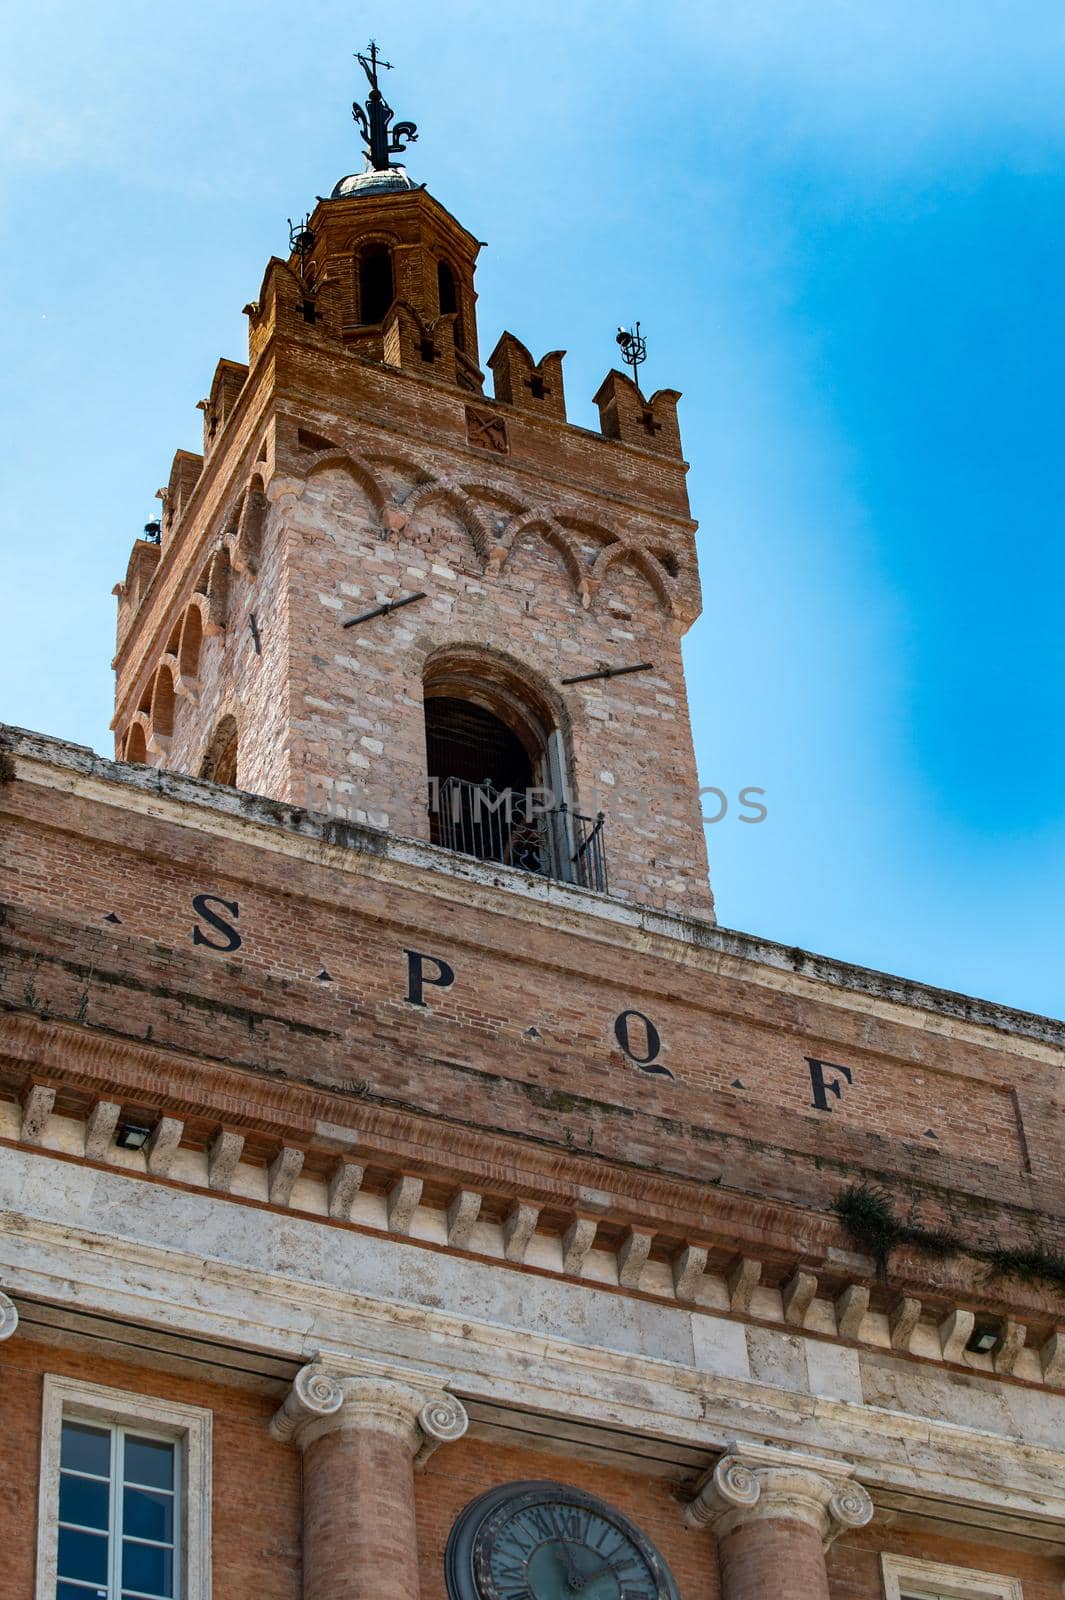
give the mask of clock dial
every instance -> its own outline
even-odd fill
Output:
[[[447,1566],[450,1600],[595,1600],[676,1600],[676,1587],[654,1548],[626,1518],[593,1497],[554,1483],[525,1483],[492,1491],[465,1509],[449,1541]]]

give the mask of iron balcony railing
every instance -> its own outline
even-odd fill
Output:
[[[545,810],[535,798],[544,791],[499,790],[487,780],[478,784],[452,777],[441,782],[431,779],[429,806],[431,838],[435,844],[481,860],[495,861],[598,892],[608,891],[603,812],[593,819],[572,811],[565,805]]]

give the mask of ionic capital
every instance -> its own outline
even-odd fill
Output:
[[[465,1434],[469,1420],[462,1404],[429,1375],[321,1354],[314,1362],[300,1369],[284,1402],[269,1423],[271,1435],[280,1442],[291,1443],[303,1450],[324,1434],[340,1430],[362,1430],[385,1433],[404,1442],[419,1467],[440,1444],[456,1441]]]
[[[851,1464],[789,1451],[737,1444],[731,1447],[702,1482],[686,1513],[686,1521],[692,1527],[710,1527],[717,1537],[723,1537],[741,1526],[769,1518],[802,1522],[818,1530],[825,1550],[842,1531],[864,1527],[873,1517],[873,1505],[867,1490],[854,1479]]]
[[[17,1329],[19,1320],[17,1308],[8,1295],[0,1290],[0,1341],[5,1340],[13,1335]]]

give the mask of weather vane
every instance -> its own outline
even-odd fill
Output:
[[[633,370],[633,377],[638,389],[638,367],[646,358],[646,339],[641,333],[641,323],[637,320],[632,331],[619,327],[616,337],[616,342],[620,349],[622,358]]]
[[[417,140],[417,125],[409,121],[402,121],[392,127],[393,111],[384,98],[378,82],[378,69],[391,70],[391,64],[379,57],[377,42],[371,39],[366,54],[357,53],[356,58],[364,70],[370,85],[370,93],[365,103],[365,109],[356,102],[352,105],[353,116],[366,142],[366,152],[372,168],[379,171],[389,170],[392,165],[389,160],[390,153],[402,153],[406,144]]]

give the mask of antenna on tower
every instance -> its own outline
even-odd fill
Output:
[[[641,325],[638,319],[630,331],[619,326],[616,336],[616,342],[620,349],[623,361],[632,368],[634,381],[639,390],[638,373],[639,366],[646,358],[646,339],[641,333]]]

